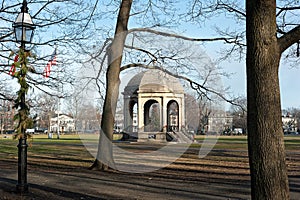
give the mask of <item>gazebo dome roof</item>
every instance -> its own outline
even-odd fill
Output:
[[[137,92],[140,93],[177,93],[181,94],[185,92],[181,84],[178,79],[160,70],[156,69],[152,69],[150,70],[144,71],[139,73],[132,78],[128,83],[124,90],[125,93],[130,93],[132,94]]]

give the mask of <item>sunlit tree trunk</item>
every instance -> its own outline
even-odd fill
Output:
[[[91,169],[104,170],[114,166],[113,156],[112,151],[112,147],[113,131],[114,119],[118,97],[120,80],[119,79],[120,69],[122,60],[122,56],[123,50],[128,28],[127,28],[132,2],[132,0],[123,0],[120,7],[114,38],[112,43],[108,49],[108,69],[106,75],[106,92],[104,104],[103,109],[103,114],[101,124],[101,131],[97,156],[97,157]]]
[[[281,109],[280,94],[278,72],[281,52],[276,33],[277,29],[276,24],[276,0],[246,0],[247,20],[246,28],[247,38],[247,57],[246,61],[247,69],[247,85],[248,107],[248,123],[249,156],[251,175],[251,187],[252,199],[262,200],[263,199],[277,200],[289,199],[289,191],[287,171],[285,159],[285,151],[283,134],[281,122]]]

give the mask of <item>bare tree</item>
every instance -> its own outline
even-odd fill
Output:
[[[289,108],[285,111],[288,113],[293,116],[294,119],[295,117],[297,127],[296,127],[299,134],[300,134],[300,108]]]
[[[145,41],[141,35],[143,33],[157,37],[172,38],[177,40],[198,42],[217,41],[224,41],[229,43],[234,42],[236,38],[225,37],[204,39],[186,37],[171,32],[167,32],[152,28],[135,28],[127,30],[127,22],[130,16],[131,1],[122,1],[119,12],[114,38],[105,41],[98,56],[101,54],[108,59],[108,66],[106,74],[106,92],[103,111],[103,116],[101,126],[101,134],[99,144],[98,155],[91,169],[96,169],[105,170],[109,166],[114,167],[111,145],[115,112],[119,89],[119,78],[120,72],[130,68],[135,68],[159,69],[171,75],[189,82],[190,86],[199,93],[208,96],[207,93],[211,92],[220,96],[225,100],[227,100],[220,91],[215,90],[206,86],[208,79],[214,72],[208,69],[208,74],[204,75],[203,80],[203,84],[181,75],[188,71],[191,73],[191,69],[180,54],[180,50],[166,53],[166,49],[176,49],[176,47],[169,48],[167,47],[152,51],[135,45],[134,40],[140,40],[141,44],[145,44]],[[131,55],[138,56],[138,59],[133,60],[124,55],[124,60],[122,60],[122,54],[127,55],[127,49]],[[174,72],[163,68],[164,64],[169,65],[170,69],[176,70]],[[156,1],[146,1],[150,7]],[[147,15],[147,9],[140,12]],[[125,42],[125,38],[129,38],[130,43]],[[99,80],[100,75],[99,73],[95,79]],[[99,63],[103,65],[105,58]],[[192,55],[183,55],[186,58]],[[184,53],[187,53],[186,48]]]
[[[283,136],[281,124],[281,109],[278,70],[280,59],[284,57],[297,63],[299,54],[299,47],[298,42],[300,38],[299,33],[300,29],[298,16],[299,7],[299,1],[281,1],[277,3],[273,0],[262,1],[260,0],[247,0],[245,9],[243,3],[234,1],[211,1],[203,2],[192,0],[189,15],[194,20],[200,22],[205,21],[216,16],[223,16],[237,20],[234,22],[240,24],[240,28],[236,30],[217,28],[217,32],[222,35],[236,35],[242,38],[240,45],[229,48],[226,54],[225,58],[229,58],[234,53],[238,53],[242,59],[246,48],[247,81],[248,137],[249,155],[251,174],[252,199],[289,199],[289,190],[287,172],[285,161],[285,152]],[[247,37],[247,43],[244,41]]]
[[[32,109],[31,115],[34,116],[38,116],[39,120],[38,119],[39,127],[43,128],[47,128],[50,132],[50,120],[53,116],[57,110],[57,98],[53,96],[44,93],[40,93],[42,94],[34,95],[29,104]]]
[[[101,130],[99,142],[99,146],[96,160],[91,168],[100,169],[108,169],[108,166],[114,166],[114,163],[112,155],[112,147],[111,145],[114,121],[118,96],[120,80],[119,79],[120,68],[122,60],[124,45],[127,33],[127,29],[130,12],[132,3],[132,0],[123,0],[121,4],[117,21],[115,32],[115,36],[108,50],[108,67],[106,75],[106,92],[103,110],[103,114],[101,124]]]
[[[28,7],[34,23],[37,27],[35,33],[32,45],[27,46],[27,49],[36,54],[36,59],[29,60],[35,70],[27,76],[27,80],[31,88],[53,95],[57,95],[57,89],[58,85],[69,85],[74,83],[74,74],[76,70],[84,60],[83,53],[90,49],[91,42],[89,42],[90,35],[95,35],[96,29],[100,29],[95,25],[93,20],[99,16],[95,11],[99,0],[89,2],[81,0],[51,0],[49,1],[43,0],[41,1],[28,1]],[[0,39],[1,43],[0,48],[0,75],[1,83],[5,85],[13,85],[16,81],[11,79],[9,72],[15,55],[9,56],[18,52],[18,47],[15,45],[12,24],[15,20],[21,6],[21,2],[16,0],[9,1],[3,0],[1,4],[0,13],[1,20]],[[50,77],[46,79],[43,76],[43,71],[55,48],[57,48],[57,65],[52,67]],[[4,90],[4,87],[1,87],[0,96],[4,98],[13,99],[15,87],[13,90]],[[65,96],[61,92],[60,96]]]
[[[233,128],[242,128],[245,133],[247,132],[247,98],[245,97],[241,97],[235,101],[241,106],[236,106],[232,105],[230,110],[231,114],[233,117]]]
[[[276,24],[276,16],[281,16],[280,12],[287,12],[289,5],[279,8],[279,13],[276,13],[276,1],[267,0],[269,1],[247,1],[246,7],[247,11],[247,24],[246,28],[247,34],[247,57],[246,61],[247,69],[247,83],[248,105],[249,154],[251,175],[252,199],[289,199],[289,189],[287,173],[287,167],[285,161],[285,151],[283,134],[282,129],[280,94],[278,73],[280,60],[284,51],[291,46],[299,41],[300,27],[296,23],[292,29],[286,27],[286,32],[282,32],[277,35],[280,26]]]
[[[293,58],[299,53],[298,47],[293,49],[292,44],[297,44],[300,38],[300,30],[297,19],[293,17],[293,11],[297,11],[299,7],[296,2],[283,3],[277,5],[275,1],[250,0],[246,2],[246,10],[242,4],[231,1],[202,2],[198,1],[191,1],[190,11],[188,14],[192,20],[199,21],[203,21],[218,15],[221,16],[226,13],[225,17],[237,19],[237,23],[241,24],[240,28],[233,31],[227,29],[223,30],[217,27],[217,33],[221,36],[220,40],[226,41],[233,44],[225,51],[223,51],[223,58],[230,58],[235,52],[238,58],[243,59],[246,52],[247,74],[248,122],[249,138],[249,153],[251,174],[252,196],[253,199],[289,199],[289,191],[287,173],[285,161],[285,153],[282,129],[281,124],[281,110],[278,74],[279,61],[283,54]],[[160,32],[156,30],[143,28],[129,31],[135,31]],[[162,34],[186,39],[186,38],[167,33],[159,32]],[[213,39],[195,40],[193,41],[209,41]],[[285,51],[291,47],[292,53]],[[112,128],[112,118],[108,122]],[[130,66],[142,66],[142,64],[136,64]],[[120,11],[120,15],[126,14]],[[229,41],[228,38],[233,39],[233,41]],[[127,23],[123,28],[127,28]],[[290,23],[286,22],[291,19]]]

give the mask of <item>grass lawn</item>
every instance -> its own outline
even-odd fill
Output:
[[[82,143],[78,135],[62,135],[60,139],[56,139],[56,135],[53,139],[48,139],[47,135],[34,135],[27,140],[28,148],[28,162],[38,165],[46,165],[53,164],[57,167],[65,165],[74,166],[89,166],[93,159],[89,153],[83,148]],[[14,140],[10,138],[6,138],[0,137],[0,159],[5,160],[13,159],[17,159],[17,150],[18,140]]]
[[[211,136],[206,141],[205,136],[197,136],[195,141],[185,153],[171,164],[156,171],[144,174],[136,174],[122,172],[94,173],[88,169],[95,159],[86,149],[78,135],[62,135],[58,140],[55,134],[52,139],[48,139],[46,135],[40,134],[28,139],[28,172],[31,185],[31,192],[27,199],[98,199],[99,195],[105,199],[126,199],[130,197],[136,199],[173,199],[177,200],[190,199],[250,199],[250,180],[246,136],[222,136],[218,138]],[[0,190],[9,196],[11,194],[10,189],[15,187],[15,183],[17,167],[17,141],[0,134],[0,168],[5,172],[0,177]],[[297,187],[300,183],[300,137],[288,136],[285,140],[287,151],[287,161],[291,183],[292,199],[297,199],[300,194]],[[127,149],[144,152],[161,146],[153,144],[124,143],[115,143]],[[217,143],[205,158],[198,158],[199,151],[203,143],[214,144],[217,138]],[[127,159],[127,163],[135,165],[137,163],[131,163]]]
[[[82,142],[79,135],[61,135],[60,139],[57,139],[55,134],[52,139],[48,139],[48,135],[41,134],[39,135],[34,135],[26,141],[29,145],[28,150],[36,153],[43,154],[53,154],[51,153],[60,154],[78,154],[76,146],[82,146]],[[199,143],[192,144],[191,146],[196,148],[201,146],[204,140],[211,141],[213,144],[216,140],[216,143],[213,148],[214,149],[239,150],[247,150],[247,136],[218,136],[220,137],[212,136],[206,137],[202,135],[199,135],[194,138]],[[1,142],[0,151],[0,156],[9,155],[16,155],[16,151],[18,140],[13,140],[11,135],[0,135],[0,144]],[[286,136],[285,139],[286,150],[300,150],[300,136]],[[120,137],[117,135],[116,139]]]
[[[243,150],[247,150],[247,136],[221,136],[219,137],[218,137],[216,145],[215,144],[214,149],[226,149],[228,150],[233,149],[237,150],[238,149]],[[300,150],[300,136],[285,136],[285,142],[286,150]],[[206,137],[202,135],[198,136],[197,135],[195,139],[200,142],[200,144],[204,141]],[[208,139],[213,140],[217,139],[216,138],[216,136],[209,136]]]
[[[50,162],[54,164],[55,162],[58,166],[64,164],[75,166],[90,166],[94,159],[84,147],[80,138],[78,135],[61,135],[60,139],[57,139],[55,134],[52,139],[48,139],[47,135],[41,134],[39,135],[33,135],[27,142],[29,146],[28,149],[28,160],[34,163],[39,164]],[[190,148],[194,153],[188,156],[196,158],[204,140],[212,142],[213,146],[213,151],[219,152],[212,159],[232,160],[237,158],[230,156],[223,155],[219,150],[229,151],[233,151],[237,154],[241,154],[239,151],[246,155],[247,153],[247,136],[221,136],[217,138],[214,136],[210,136],[206,138],[202,135],[195,138],[197,142],[191,145]],[[4,138],[4,135],[0,135],[0,158],[5,160],[8,159],[17,159],[17,147],[18,141],[11,139],[12,135],[8,138]],[[294,136],[287,136],[285,139],[286,151],[300,151],[300,137]],[[215,146],[214,143],[217,139]],[[214,154],[213,152],[209,154]]]

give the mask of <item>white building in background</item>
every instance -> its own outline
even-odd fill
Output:
[[[125,133],[128,129],[128,127],[124,127],[124,116],[123,111],[121,108],[118,112],[117,110],[115,117],[114,130],[115,133],[119,133],[125,131]],[[138,130],[138,120],[137,113],[133,113],[132,126],[130,130],[134,131],[132,132],[137,132]]]
[[[119,133],[123,131],[124,127],[124,121],[123,110],[118,110],[115,115],[114,129],[114,133]]]
[[[231,130],[232,128],[233,118],[232,116],[228,116],[226,112],[218,110],[214,111],[213,112],[208,118],[208,123],[207,132],[210,133],[217,133],[219,134],[226,130]]]
[[[284,133],[286,133],[297,132],[298,126],[298,122],[296,118],[288,114],[284,116],[282,116],[282,125]]]
[[[65,114],[61,114],[60,113],[59,118],[57,118],[57,116],[50,119],[50,132],[57,132],[58,128],[58,123],[59,125],[59,131],[62,133],[70,132],[74,132],[75,130],[75,120],[70,116]],[[56,119],[60,119],[58,120]]]

